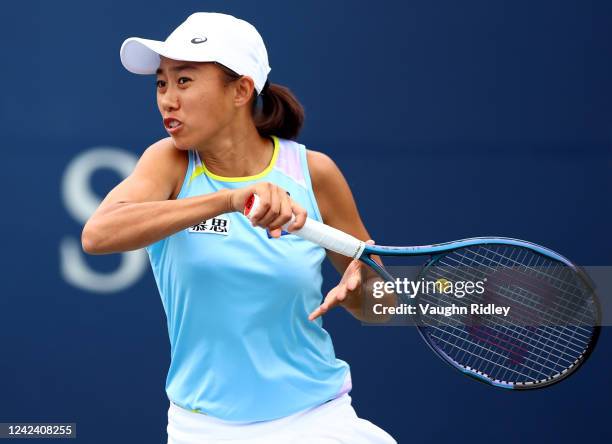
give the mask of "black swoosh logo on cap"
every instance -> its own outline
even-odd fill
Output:
[[[197,38],[193,38],[191,41],[192,44],[197,44],[202,43],[207,41],[207,39],[206,37],[202,38],[196,37]]]

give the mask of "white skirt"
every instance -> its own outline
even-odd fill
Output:
[[[202,414],[189,411],[177,406],[171,402],[168,413],[168,444],[281,444],[397,444],[396,440],[383,430],[366,420],[359,418],[351,404],[351,398],[347,393],[337,398],[318,406],[275,420],[250,423],[234,423],[221,420]]]

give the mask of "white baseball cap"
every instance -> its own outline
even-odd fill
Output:
[[[126,39],[121,46],[120,53],[121,62],[128,71],[138,74],[155,74],[160,62],[160,55],[175,60],[198,62],[217,62],[232,70],[238,74],[251,77],[258,93],[261,93],[271,69],[268,63],[268,55],[262,38],[254,26],[245,21],[227,14],[198,12],[191,15],[169,35],[165,42],[134,37]]]

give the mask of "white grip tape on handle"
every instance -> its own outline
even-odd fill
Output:
[[[359,258],[363,252],[365,247],[365,243],[354,237],[339,230],[307,217],[305,224],[302,228],[291,233],[321,246],[324,248],[354,259]],[[255,213],[259,205],[259,199],[257,195],[254,195],[254,200],[250,207],[244,211],[248,218]],[[293,222],[295,215],[292,219],[281,228],[284,230]]]

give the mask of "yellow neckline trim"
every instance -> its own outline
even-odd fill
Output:
[[[268,166],[262,171],[256,175],[239,177],[226,177],[214,174],[206,168],[204,161],[200,158],[201,164],[196,166],[194,171],[191,176],[189,182],[193,180],[197,177],[203,174],[217,181],[230,182],[240,182],[256,180],[265,176],[272,170],[276,163],[279,153],[279,141],[277,136],[272,135],[273,143],[274,146],[271,160]]]

